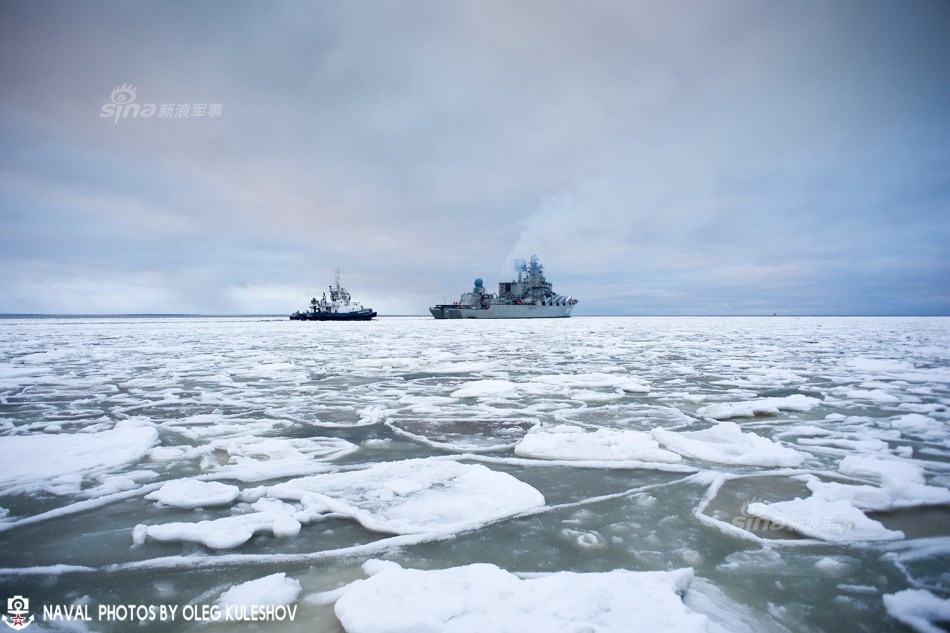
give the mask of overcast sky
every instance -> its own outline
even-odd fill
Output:
[[[538,254],[556,291],[580,298],[576,314],[950,314],[950,3],[945,0],[770,0],[287,2],[3,1],[0,11],[0,313],[291,313],[323,291],[338,266],[353,295],[384,314],[422,314],[434,303],[454,300],[480,276],[490,288],[512,276],[511,260]]]

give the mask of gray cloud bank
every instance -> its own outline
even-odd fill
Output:
[[[803,2],[445,2],[216,2],[5,2],[0,9],[0,219],[0,312],[141,312],[290,313],[319,292],[339,266],[355,295],[384,313],[423,313],[427,305],[456,298],[479,275],[491,284],[509,276],[511,259],[538,253],[558,291],[580,297],[577,314],[949,314],[950,299],[950,5],[940,0]],[[136,86],[135,104],[220,104],[220,116],[100,118],[115,87]]]

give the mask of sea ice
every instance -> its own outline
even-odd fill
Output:
[[[425,417],[406,419],[390,419],[384,424],[397,433],[432,447],[457,452],[490,452],[511,449],[524,435],[529,429],[539,424],[537,419],[520,417],[515,420],[500,419],[496,416],[453,418],[441,418],[431,414]]]
[[[881,373],[885,373],[902,372],[913,369],[913,364],[907,362],[890,359],[854,358],[845,363],[845,366],[858,372]]]
[[[868,518],[863,512],[846,500],[827,501],[813,496],[808,498],[772,503],[750,503],[747,507],[748,514],[762,518],[807,536],[827,541],[841,542],[867,540],[890,540],[903,538],[903,532],[888,530],[878,522]]]
[[[234,501],[240,495],[240,490],[237,486],[229,485],[223,483],[193,479],[179,479],[165,482],[161,488],[146,495],[145,499],[158,502],[170,506],[184,509],[228,505]]]
[[[706,430],[687,432],[677,432],[659,428],[652,429],[653,437],[666,447],[688,457],[721,464],[776,467],[792,467],[801,465],[807,458],[804,454],[752,433],[744,433],[738,425],[732,422],[722,422]]]
[[[545,500],[539,491],[506,473],[497,472],[478,464],[464,464],[451,460],[434,458],[377,463],[366,469],[294,479],[271,487],[268,494],[273,497],[301,502],[306,506],[316,503],[354,519],[370,530],[399,534],[446,532],[468,529],[544,506]]]
[[[149,538],[159,541],[187,541],[200,543],[212,549],[229,549],[237,547],[251,539],[255,534],[268,532],[277,537],[295,536],[301,530],[301,521],[306,521],[313,516],[312,511],[301,513],[293,506],[270,499],[262,499],[251,505],[255,512],[196,522],[178,522],[150,525],[139,524],[133,530],[133,543],[142,544]]]
[[[571,395],[571,399],[582,402],[590,402],[594,403],[603,402],[610,402],[623,398],[622,394],[614,392],[604,392],[589,390],[575,390]]]
[[[705,615],[695,613],[685,606],[682,598],[693,579],[693,570],[688,568],[671,571],[637,572],[623,570],[595,573],[560,572],[528,578],[520,578],[492,564],[476,564],[440,570],[405,569],[394,563],[370,561],[363,567],[371,577],[355,581],[342,589],[333,609],[347,633],[403,633],[411,631],[437,631],[444,633],[551,631],[595,631],[611,632],[636,631],[698,633],[707,631],[709,620]]]
[[[942,599],[923,589],[908,589],[892,594],[883,595],[883,601],[888,614],[908,626],[921,633],[941,633],[946,629],[933,623],[938,622],[950,623],[950,600]]]
[[[226,465],[213,467],[218,477],[247,482],[261,481],[281,477],[297,476],[324,472],[330,468],[325,462],[339,458],[359,450],[358,446],[341,439],[328,437],[302,438],[262,438],[250,436],[237,439],[221,440],[211,443],[214,449],[226,452],[230,456]]]
[[[807,487],[811,490],[814,498],[829,502],[841,500],[846,500],[860,510],[881,511],[895,508],[894,499],[887,491],[877,487],[865,485],[853,485],[834,482],[823,482],[813,479],[806,482]]]
[[[599,372],[591,373],[540,375],[531,377],[532,382],[588,391],[595,388],[607,388],[629,393],[646,393],[650,391],[650,386],[645,382],[635,377],[624,374],[610,374]]]
[[[725,420],[737,417],[750,417],[772,415],[778,415],[780,411],[797,411],[801,412],[810,411],[822,403],[819,399],[799,394],[795,394],[780,398],[768,398],[756,400],[730,403],[716,403],[699,408],[696,414],[719,420]]]
[[[301,592],[301,586],[298,580],[286,577],[286,573],[276,573],[261,578],[245,582],[234,586],[222,593],[217,602],[220,606],[263,605],[288,605],[294,602]]]
[[[944,424],[930,417],[920,414],[913,413],[901,416],[890,422],[890,427],[899,431],[902,436],[916,438],[928,441],[946,439],[950,436],[950,429]]]
[[[891,404],[900,402],[900,398],[881,389],[851,389],[844,392],[847,398],[854,400],[863,400],[883,404]]]
[[[162,428],[179,434],[191,440],[201,441],[265,433],[271,431],[276,427],[280,425],[282,421],[257,419],[241,419],[225,415],[217,410],[213,413],[188,416],[178,419],[165,420],[162,424]]]
[[[911,460],[898,458],[883,458],[860,455],[848,455],[839,463],[839,470],[846,474],[880,479],[883,488],[893,499],[892,508],[945,504],[950,503],[950,491],[946,488],[926,485],[922,468]]]
[[[84,479],[96,477],[141,460],[158,441],[158,434],[154,427],[135,419],[119,421],[112,429],[93,433],[74,433],[0,436],[0,453],[4,454],[3,467],[0,471],[0,490],[7,494],[37,490],[46,490],[57,493],[78,493]]]
[[[637,431],[602,428],[591,432],[576,426],[563,425],[538,427],[527,434],[515,447],[515,454],[524,457],[559,460],[620,461],[637,461],[673,463],[681,461],[680,455],[660,448],[656,441],[648,433]]]
[[[481,380],[465,384],[450,395],[454,398],[497,398],[510,397],[516,395],[517,391],[516,385],[513,382],[505,380]]]

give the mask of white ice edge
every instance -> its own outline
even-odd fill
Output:
[[[390,420],[386,420],[383,424],[395,434],[410,441],[419,443],[432,448],[454,452],[463,455],[476,449],[470,446],[461,447],[445,442],[439,442],[420,435],[414,434],[398,427]],[[512,449],[520,440],[516,440],[505,444],[489,445],[477,448],[478,451],[487,453],[498,452],[503,452]]]
[[[630,461],[593,461],[553,460],[511,457],[494,457],[489,455],[471,454],[461,454],[456,457],[464,460],[515,466],[546,467],[568,466],[588,469],[611,470],[648,470],[679,473],[693,473],[702,472],[699,468],[687,465],[658,462]]]
[[[21,568],[0,568],[0,576],[57,576],[71,574],[79,574],[100,572],[102,570],[97,567],[69,565],[65,564],[55,564],[57,565],[27,567]]]
[[[202,569],[237,566],[266,566],[280,564],[312,563],[330,560],[345,559],[357,560],[362,557],[383,553],[418,544],[450,539],[456,534],[401,535],[384,538],[368,543],[340,548],[300,554],[243,554],[233,553],[209,555],[178,555],[153,558],[146,560],[104,565],[95,567],[80,567],[70,568],[68,573],[114,573],[145,570]],[[54,569],[61,566],[46,567],[14,568],[0,568],[0,575],[26,575],[44,572],[35,570]]]
[[[164,482],[154,482],[135,489],[128,490],[81,501],[33,515],[16,519],[9,522],[0,523],[0,533],[23,526],[51,519],[57,518],[107,505],[113,502],[142,495],[158,489]]]
[[[691,479],[691,475],[667,482],[648,484],[618,492],[591,497],[586,497],[580,500],[548,505],[532,514],[539,515],[566,509],[582,507],[634,496],[639,494],[682,483]]]

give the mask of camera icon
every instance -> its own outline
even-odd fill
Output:
[[[15,595],[7,600],[7,611],[14,614],[19,615],[29,611],[29,600],[23,596]]]

